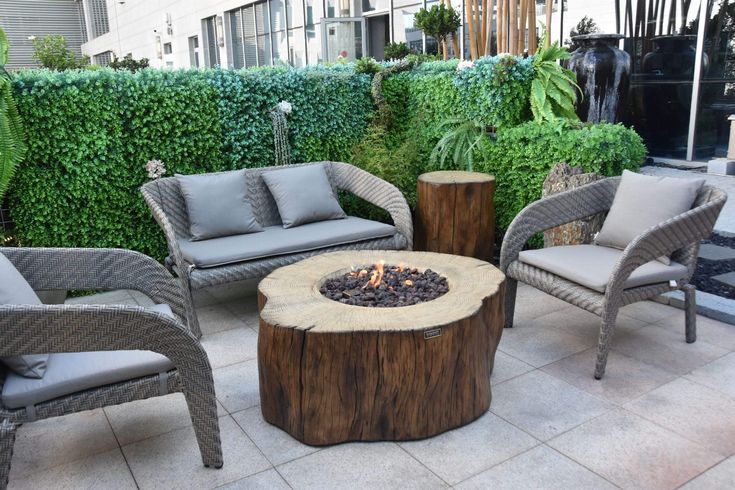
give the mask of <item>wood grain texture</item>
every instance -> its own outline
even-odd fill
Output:
[[[495,217],[493,199],[495,187],[495,178],[488,174],[473,172],[451,171],[440,171],[422,174],[418,180],[417,188],[418,200],[415,225],[416,229],[415,249],[419,250],[460,255],[477,258],[486,261],[492,258],[494,250],[494,239]]]
[[[261,406],[264,418],[306,444],[323,445],[349,441],[408,440],[428,437],[465,424],[482,415],[490,406],[490,378],[496,350],[504,325],[504,276],[490,264],[471,258],[420,252],[338,252],[319,256],[276,270],[260,283],[258,291],[261,314],[258,348]],[[433,301],[402,308],[369,308],[345,305],[323,297],[318,290],[324,280],[356,266],[373,263],[381,258],[389,264],[401,262],[423,270],[431,268],[448,278],[449,292]]]

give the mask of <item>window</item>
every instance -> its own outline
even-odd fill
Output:
[[[216,23],[216,15],[202,20],[202,26],[204,45],[204,59],[206,67],[214,67],[220,65],[220,56],[217,38]]]
[[[321,19],[324,17],[323,4],[322,0],[305,0],[306,9],[305,14],[307,53],[307,63],[311,65],[319,63],[321,59],[320,55],[321,51]]]
[[[169,43],[164,43],[163,47],[164,53],[165,54],[172,54],[172,43],[168,42]]]
[[[93,60],[95,65],[103,66],[107,66],[112,60],[112,51],[106,51],[101,53],[94,55]]]
[[[77,3],[79,15],[80,25],[81,30],[82,34],[82,42],[88,42],[87,26],[85,17],[84,12],[84,6],[82,2]]]
[[[195,67],[200,67],[199,56],[199,43],[198,36],[193,36],[188,38],[190,62],[190,66]]]
[[[284,0],[270,0],[270,9],[273,55],[274,61],[278,59],[288,62],[289,56],[286,29],[285,4]]]
[[[95,38],[109,32],[109,21],[106,0],[88,0],[88,12],[91,23],[92,38]]]

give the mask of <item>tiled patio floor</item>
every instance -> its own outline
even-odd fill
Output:
[[[324,448],[307,447],[262,420],[259,407],[256,353],[258,322],[252,283],[205,292],[196,298],[204,335],[203,342],[213,366],[221,419],[225,465],[221,471],[203,468],[182,394],[177,394],[25,425],[18,430],[9,488],[248,488],[488,488],[679,488],[735,488],[735,327],[699,317],[699,340],[690,346],[684,342],[683,311],[651,302],[624,308],[604,380],[592,379],[598,318],[529,288],[520,288],[515,328],[504,331],[493,374],[493,401],[489,412],[469,425],[426,440],[402,443],[353,443]],[[144,298],[124,292],[112,292],[90,298],[101,303],[144,303]]]

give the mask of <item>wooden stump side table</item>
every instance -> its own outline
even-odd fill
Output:
[[[438,171],[419,175],[417,186],[417,196],[415,249],[466,256],[488,261],[493,257],[495,217],[493,198],[495,187],[495,177],[484,173],[459,171]]]
[[[490,264],[472,258],[434,253],[397,251],[346,251],[319,255],[276,270],[261,281],[258,287],[259,318],[258,357],[261,409],[264,419],[307,444],[324,445],[350,441],[403,440],[425,438],[468,423],[487,411],[491,401],[490,380],[496,349],[503,331],[504,317],[505,276]],[[402,263],[423,270],[430,268],[447,278],[449,291],[436,299],[412,306],[376,308],[347,305],[324,297],[318,290],[327,279],[349,272],[352,267],[374,264],[381,259],[389,265]]]

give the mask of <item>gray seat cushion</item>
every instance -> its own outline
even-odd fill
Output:
[[[345,218],[346,215],[339,204],[329,181],[323,164],[310,165],[264,171],[262,176],[277,205],[280,217],[284,228],[289,228],[312,222]]]
[[[604,293],[611,274],[622,252],[616,249],[594,245],[555,246],[545,249],[524,251],[519,254],[519,261],[544,270],[578,284],[599,292]],[[629,288],[681,279],[687,275],[687,269],[684,265],[674,262],[666,265],[658,261],[651,261],[636,269],[625,283],[625,288]]]
[[[53,353],[48,355],[47,369],[43,379],[33,379],[21,376],[13,372],[8,373],[2,391],[3,405],[8,408],[21,408],[92,388],[164,372],[171,370],[175,367],[167,357],[150,351],[111,351],[109,352]],[[169,306],[164,304],[150,307],[150,309],[171,316],[174,316]]]
[[[258,232],[264,230],[255,219],[249,200],[246,195],[247,187],[246,174],[245,170],[191,175],[176,175],[183,196],[185,200],[189,219],[189,227],[192,240],[201,240],[215,237]]]
[[[4,255],[0,252],[0,304],[25,305],[41,305],[41,301],[25,279]],[[32,355],[24,355],[3,357],[2,361],[6,366],[19,375],[31,378],[42,378],[47,368],[48,354],[34,354]]]
[[[201,268],[212,267],[278,255],[302,252],[333,246],[396,235],[395,226],[355,217],[349,217],[344,219],[311,223],[288,229],[278,226],[267,227],[263,233],[232,236],[194,242],[183,239],[179,240],[180,249],[186,260]]]

